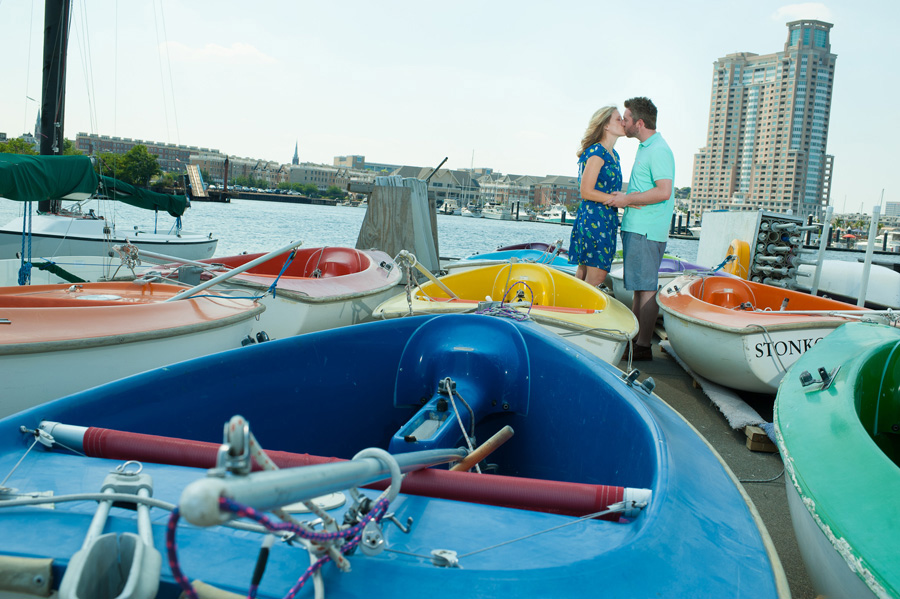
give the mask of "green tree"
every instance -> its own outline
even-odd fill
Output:
[[[33,147],[22,139],[16,138],[0,144],[0,153],[22,154],[27,155],[37,155],[38,153],[33,148]]]
[[[119,154],[111,153],[100,153],[98,159],[95,165],[95,170],[101,175],[120,179],[124,181],[124,168],[122,163],[124,156]]]
[[[123,181],[129,183],[146,187],[153,176],[158,175],[162,172],[156,157],[148,152],[146,146],[140,144],[135,146],[124,155],[122,159]]]
[[[341,199],[345,198],[347,194],[339,187],[335,185],[331,185],[322,193],[322,197],[334,199]]]
[[[74,142],[68,139],[64,139],[64,146],[63,155],[83,155],[84,153],[75,146]]]
[[[151,185],[151,189],[158,191],[165,191],[169,192],[174,191],[176,187],[178,187],[178,179],[173,173],[163,173],[155,179]]]

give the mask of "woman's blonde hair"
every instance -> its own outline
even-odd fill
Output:
[[[613,114],[618,108],[614,105],[601,108],[594,113],[591,118],[581,143],[580,150],[576,153],[579,157],[591,146],[600,142],[606,127]]]

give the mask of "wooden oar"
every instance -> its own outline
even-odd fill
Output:
[[[461,461],[449,469],[452,471],[467,471],[469,470],[492,453],[512,437],[514,433],[512,427],[506,425]]]
[[[265,262],[302,244],[302,241],[296,241],[253,260],[213,278],[192,288],[187,289],[164,301],[163,303],[189,298],[191,296],[212,286],[220,283],[257,265]]]

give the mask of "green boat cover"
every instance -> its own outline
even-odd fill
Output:
[[[182,216],[189,203],[184,195],[170,195],[139,188],[107,176],[98,177],[88,156],[40,156],[0,153],[0,196],[17,201],[37,201],[61,199],[85,200],[95,193],[101,180],[107,197],[142,209],[155,210],[164,210],[174,217]]]
[[[186,196],[160,193],[137,187],[131,185],[110,177],[101,176],[102,186],[106,194],[110,199],[114,199],[133,206],[150,210],[164,210],[174,217],[182,216],[188,205]]]
[[[89,156],[37,156],[0,153],[0,196],[17,201],[40,201],[58,199],[88,199],[96,190],[99,182]]]

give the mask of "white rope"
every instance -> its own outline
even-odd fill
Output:
[[[474,448],[470,438],[468,432],[466,431],[457,407],[453,398],[455,391],[450,391],[449,395],[450,401],[464,438],[465,439],[470,452],[474,452]],[[475,469],[477,473],[482,474],[479,466],[476,462]]]

